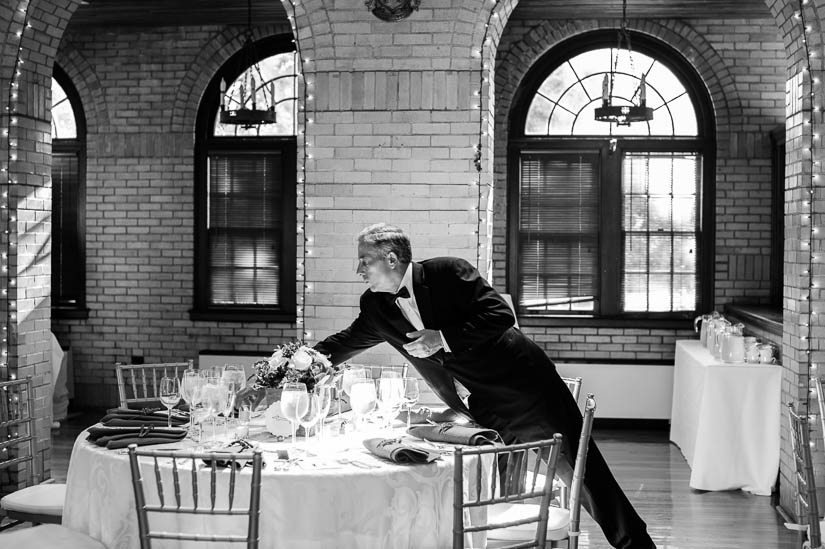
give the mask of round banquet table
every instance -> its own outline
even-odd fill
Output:
[[[452,546],[453,458],[448,454],[429,464],[400,465],[375,457],[363,446],[362,439],[376,434],[360,433],[327,437],[324,443],[307,446],[306,457],[286,469],[275,458],[277,449],[290,448],[290,444],[278,441],[261,428],[253,426],[250,438],[265,451],[261,494],[260,539],[262,548],[319,549],[341,548],[366,549],[443,549]],[[140,548],[137,517],[128,456],[124,450],[108,450],[89,442],[86,430],[76,438],[70,459],[63,524],[72,529],[87,534],[112,548]],[[199,533],[230,531],[244,533],[246,522],[233,517],[188,517],[161,517],[162,520],[184,520],[188,531],[195,520]],[[245,506],[248,501],[248,482],[252,467],[246,467],[236,485],[236,498]],[[465,492],[474,492],[478,468],[474,458],[465,461]],[[148,446],[144,448],[193,450],[196,444],[187,440],[179,443]],[[465,514],[465,523],[480,524],[486,520],[485,508],[474,508],[472,514]],[[154,490],[154,475],[148,463],[142,464],[145,490]],[[485,547],[486,533],[481,532],[466,540],[466,547]],[[488,485],[492,466],[491,461],[481,464],[482,486]],[[153,547],[184,547],[179,541],[153,540]],[[404,431],[385,432],[382,436],[400,436]],[[205,471],[201,476],[201,486],[208,486]],[[164,524],[164,528],[174,530],[174,524]],[[197,544],[201,548],[219,544]],[[155,515],[150,515],[150,528]]]

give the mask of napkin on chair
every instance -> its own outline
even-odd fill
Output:
[[[149,409],[137,410],[118,408],[107,410],[106,415],[101,419],[101,423],[105,426],[110,427],[139,427],[147,425],[153,425],[161,427],[167,427],[167,410]],[[171,414],[171,424],[174,426],[182,426],[187,424],[189,420],[189,415],[183,412],[173,410]]]
[[[401,464],[410,464],[429,463],[439,458],[441,453],[431,451],[424,448],[418,447],[403,440],[398,438],[387,439],[379,438],[364,439],[364,445],[369,451],[378,456]]]
[[[495,430],[467,425],[458,425],[451,423],[443,423],[432,425],[419,425],[410,427],[407,432],[410,435],[428,441],[467,445],[473,446],[493,444],[500,440],[500,436]]]
[[[131,444],[135,444],[139,446],[177,442],[185,438],[186,434],[186,429],[160,427],[149,425],[145,425],[141,427],[95,426],[88,428],[88,439],[95,444],[110,449],[117,449],[124,448]]]

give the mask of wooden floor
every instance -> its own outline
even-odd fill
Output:
[[[639,513],[647,523],[650,532],[659,549],[800,549],[804,540],[800,535],[785,528],[781,518],[771,505],[769,497],[751,495],[741,491],[701,492],[688,488],[690,471],[678,448],[669,442],[666,430],[596,429],[593,435],[612,470]],[[57,481],[65,482],[71,448],[78,433],[98,419],[98,415],[72,418],[53,433],[54,456],[53,475]],[[609,549],[609,545],[592,519],[583,512],[581,549]]]

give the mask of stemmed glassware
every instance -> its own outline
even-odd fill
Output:
[[[205,421],[213,417],[212,441],[216,439],[217,419],[218,412],[224,410],[228,396],[227,394],[228,390],[227,386],[221,383],[221,377],[212,375],[208,372],[201,372],[201,376],[207,381],[202,390],[203,400],[206,410]]]
[[[160,380],[159,393],[160,401],[166,407],[168,412],[167,419],[167,424],[168,428],[171,428],[171,409],[179,403],[181,397],[178,379],[175,377],[164,377]]]
[[[314,394],[318,400],[319,416],[318,420],[319,424],[319,437],[323,440],[325,436],[325,429],[324,422],[329,412],[331,405],[333,392],[334,388],[330,385],[317,385],[314,389]]]
[[[320,420],[320,404],[318,396],[314,392],[307,395],[308,401],[307,399],[308,404],[303,414],[299,414],[298,421],[303,428],[304,426],[304,441],[308,443],[311,428]]]
[[[305,414],[309,405],[309,396],[307,392],[306,384],[299,382],[290,382],[284,384],[280,403],[282,415],[291,422],[291,438],[293,446],[296,444],[296,435],[297,423],[301,417]]]
[[[406,377],[403,379],[404,385],[404,393],[403,404],[407,411],[407,429],[410,429],[410,419],[412,407],[417,403],[420,397],[420,392],[417,378]]]
[[[365,416],[372,412],[376,408],[377,398],[375,382],[371,379],[361,378],[353,380],[349,393],[356,429],[363,420]]]
[[[347,396],[351,397],[351,389],[354,381],[361,379],[368,379],[366,368],[356,367],[345,368],[343,372],[342,381],[342,390]]]
[[[398,372],[384,372],[378,382],[378,400],[377,404],[385,427],[389,427],[393,419],[397,414],[401,407],[404,401],[404,389],[403,380]]]
[[[191,369],[186,369],[183,374],[180,384],[180,390],[181,396],[189,408],[189,422],[187,428],[188,433],[191,436],[196,414],[196,405],[200,403],[201,395],[201,390],[200,377],[197,370]]]

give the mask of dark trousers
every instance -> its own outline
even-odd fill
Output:
[[[583,420],[578,406],[561,378],[554,372],[550,377],[547,398],[538,406],[539,412],[533,407],[517,414],[511,406],[506,412],[483,406],[470,408],[475,420],[483,426],[497,430],[506,444],[534,441],[551,438],[555,432],[563,435],[562,451],[557,468],[557,474],[568,486],[572,485],[573,472]],[[611,545],[618,549],[650,549],[656,547],[647,532],[645,523],[637,513],[616,481],[595,442],[590,439],[584,479],[580,501],[585,509],[599,525]]]

